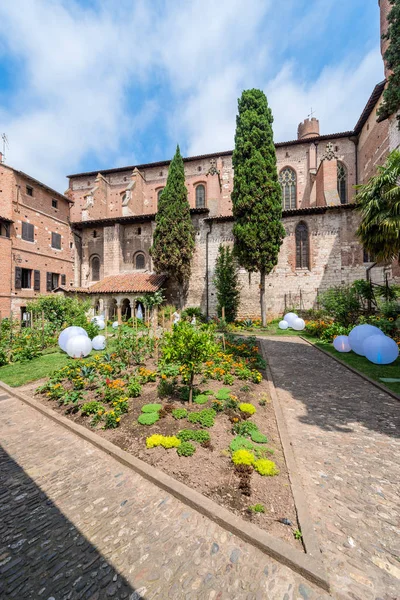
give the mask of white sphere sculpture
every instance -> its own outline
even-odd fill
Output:
[[[66,350],[68,355],[73,358],[81,358],[89,355],[92,349],[92,342],[88,336],[80,335],[75,335],[69,339],[66,346]]]
[[[119,325],[118,321],[116,321],[112,323],[112,327],[115,329],[117,329]]]
[[[365,341],[363,347],[365,357],[371,362],[375,364],[382,365],[393,363],[399,355],[399,349],[395,341],[388,336],[383,335],[374,335],[368,337]]]
[[[297,331],[300,331],[304,329],[305,327],[305,322],[304,320],[300,318],[297,318],[292,321],[292,328]]]
[[[98,335],[94,337],[92,341],[92,346],[94,350],[101,350],[105,349],[106,345],[106,340],[105,336],[101,335]]]
[[[283,330],[286,330],[289,326],[288,322],[284,320],[283,320],[279,322],[278,327]]]
[[[294,320],[298,318],[298,317],[295,313],[289,312],[284,317],[284,321],[286,321],[289,325],[289,327],[292,327],[292,324]]]
[[[87,332],[81,327],[75,326],[70,326],[63,330],[60,334],[58,340],[59,347],[66,353],[66,346],[69,339],[74,336],[79,335],[83,335],[87,336]]]
[[[97,327],[101,330],[104,330],[105,328],[105,324],[104,320],[98,320],[96,323]]]
[[[348,336],[344,335],[340,335],[342,336],[338,336],[334,339],[333,344],[334,348],[339,352],[343,353],[350,352],[351,348],[349,342]]]
[[[364,352],[363,348],[364,342],[368,337],[375,335],[379,335],[384,336],[384,333],[378,328],[374,326],[367,324],[363,324],[357,326],[353,328],[348,337],[350,346],[353,351],[359,355],[364,356]]]

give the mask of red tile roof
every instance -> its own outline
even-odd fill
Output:
[[[159,290],[166,279],[165,275],[152,274],[146,273],[131,273],[127,274],[121,274],[107,277],[88,288],[86,292],[91,294],[106,293],[135,293],[154,292]]]

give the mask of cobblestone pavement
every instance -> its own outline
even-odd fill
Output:
[[[263,341],[284,415],[309,506],[335,597],[356,600],[398,600],[400,596],[400,510],[400,402],[380,390],[298,338],[269,338]]]
[[[327,600],[328,596],[290,570],[234,536],[80,438],[16,399],[0,401],[0,438],[3,448],[0,460],[0,598],[22,600],[115,599],[254,600]]]

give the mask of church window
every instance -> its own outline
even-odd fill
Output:
[[[296,227],[295,233],[296,253],[296,268],[301,269],[309,269],[309,237],[307,224],[304,222],[300,222]]]
[[[94,281],[99,281],[100,279],[100,260],[98,256],[94,256],[91,261],[91,280]]]
[[[297,179],[295,171],[289,167],[284,167],[286,168],[282,169],[279,175],[279,181],[281,185],[282,191],[282,195],[283,209],[285,210],[296,209],[297,183]]]
[[[196,208],[205,208],[205,186],[202,184],[198,185],[197,185],[195,193],[196,201]]]
[[[92,234],[93,238],[96,238],[97,236],[97,231],[95,230],[94,229]]]
[[[341,162],[338,161],[337,166],[337,189],[341,204],[347,204],[347,173],[345,165]]]
[[[141,252],[140,252],[136,254],[135,259],[135,267],[137,270],[141,270],[145,269],[145,255]]]

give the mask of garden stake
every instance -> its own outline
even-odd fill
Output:
[[[30,314],[31,328],[34,329],[34,322],[33,311],[31,311]]]
[[[224,321],[225,319],[225,308],[223,305],[222,309],[221,316]]]

